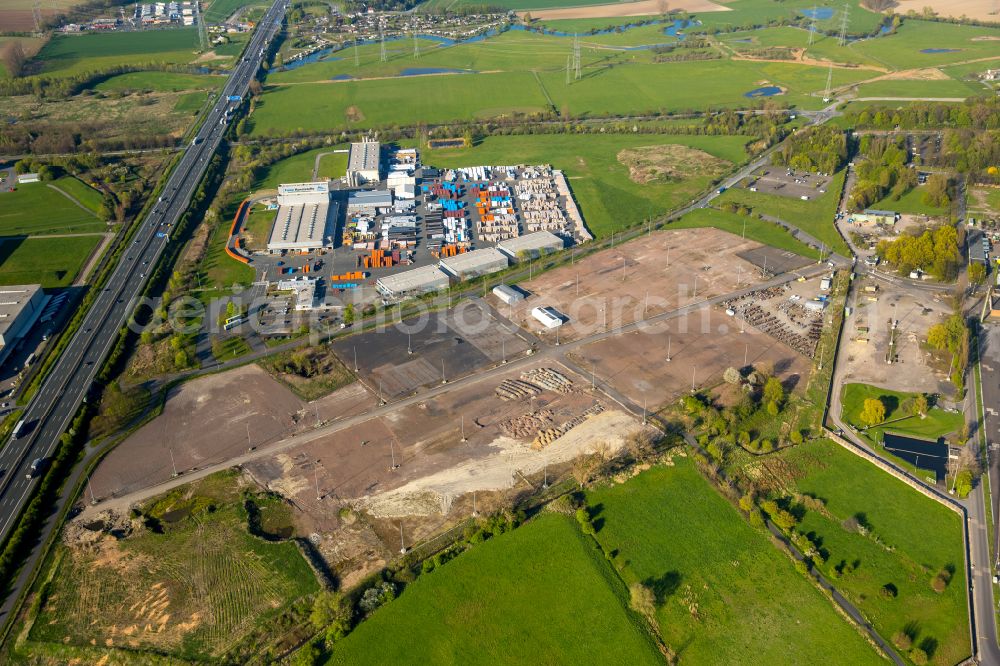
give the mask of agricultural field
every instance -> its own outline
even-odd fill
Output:
[[[478,545],[437,570],[419,577],[394,601],[371,616],[334,647],[329,664],[420,663],[604,663],[659,664],[663,662],[640,617],[627,609],[627,591],[591,538],[583,535],[571,518],[548,513],[519,528]]]
[[[45,43],[45,38],[41,37],[9,36],[0,36],[0,52],[7,48],[10,43],[15,42],[19,42],[24,53],[29,58],[34,56],[42,47]],[[0,61],[0,79],[9,75],[4,64]],[[0,31],[4,31],[4,17],[8,12],[4,12],[0,17]]]
[[[855,51],[890,68],[903,70],[935,67],[998,55],[996,39],[1000,39],[1000,28],[993,28],[914,20],[906,19],[894,35],[862,41],[852,46]]]
[[[939,98],[962,99],[973,96],[985,94],[988,90],[979,82],[962,81],[944,77],[922,80],[898,79],[886,79],[862,84],[857,87],[857,96],[861,98],[895,97],[908,98],[926,98],[930,99]]]
[[[857,630],[838,616],[831,601],[812,586],[774,546],[764,534],[750,527],[733,507],[703,479],[690,459],[674,456],[672,466],[653,468],[620,485],[588,492],[586,498],[603,550],[617,553],[615,560],[625,563],[620,573],[627,583],[641,583],[652,589],[656,598],[656,615],[663,640],[689,664],[747,663],[747,656],[752,654],[754,663],[811,663],[818,654],[837,655],[837,663],[874,664],[882,661]]]
[[[108,226],[96,216],[96,211],[102,201],[99,193],[72,177],[64,177],[50,183],[45,182],[20,185],[15,191],[0,193],[0,236],[103,232]],[[80,202],[81,206],[62,193],[64,192]]]
[[[806,201],[786,196],[754,192],[744,188],[733,188],[725,192],[715,200],[716,204],[734,203],[751,208],[754,214],[758,213],[777,218],[795,226],[825,243],[835,251],[845,256],[849,255],[849,249],[837,230],[833,221],[839,202],[845,176],[845,170],[836,174],[824,193]]]
[[[909,416],[902,408],[905,401],[916,396],[917,394],[889,390],[866,384],[853,383],[844,385],[842,392],[843,419],[848,423],[860,428],[865,426],[860,417],[865,399],[874,398],[880,399],[886,407],[885,426],[869,428],[866,432],[867,436],[874,441],[881,441],[883,432],[887,430],[917,437],[934,439],[957,433],[961,430],[965,417],[959,412],[949,412],[939,408],[931,407],[925,419],[917,415]]]
[[[271,4],[264,0],[211,0],[204,12],[205,21],[209,23],[219,23],[225,20],[239,9],[243,7],[262,7]]]
[[[747,159],[744,147],[749,138],[737,136],[716,137],[648,135],[586,136],[560,135],[535,135],[529,136],[488,137],[472,148],[426,150],[423,154],[424,162],[441,167],[454,167],[472,164],[507,164],[514,155],[519,162],[549,164],[564,171],[588,228],[597,236],[607,236],[613,229],[638,223],[649,217],[658,216],[687,201],[710,186],[711,181]]]
[[[794,64],[721,60],[654,64],[642,63],[610,67],[600,66],[585,71],[583,79],[566,85],[564,70],[566,52],[560,56],[562,65],[552,70],[526,72],[522,62],[518,70],[484,74],[460,74],[270,86],[250,119],[255,136],[292,131],[321,131],[344,127],[366,127],[393,124],[430,123],[472,118],[485,118],[556,111],[578,117],[598,115],[701,109],[708,107],[740,107],[750,105],[746,93],[765,85],[775,85],[788,91],[773,98],[777,102],[813,107],[823,104],[819,98],[811,96],[825,88],[826,72],[824,68]],[[840,69],[834,71],[834,86],[855,83],[872,77],[871,71]],[[308,65],[293,71],[301,78],[312,65]],[[716,82],[712,87],[699,85],[707,79]],[[630,90],[629,96],[619,95],[620,90]]]
[[[158,92],[178,92],[202,90],[213,90],[222,86],[225,81],[225,77],[212,75],[201,75],[156,71],[145,71],[122,74],[111,77],[97,84],[94,89],[100,92],[122,91],[133,92],[141,91]]]
[[[0,283],[5,285],[38,283],[47,288],[67,287],[72,283],[103,237],[99,234],[85,235],[59,238],[53,237],[0,238]]]
[[[134,32],[118,32],[72,36],[66,35],[55,36],[45,45],[33,60],[37,65],[38,73],[54,76],[65,76],[97,71],[119,65],[170,64],[185,64],[197,58],[198,33],[196,28],[179,28],[177,29]]]
[[[316,592],[320,587],[304,558],[292,542],[270,542],[249,533],[240,492],[245,483],[236,472],[224,472],[151,500],[142,507],[145,522],[120,519],[118,524],[68,524],[43,583],[43,601],[30,621],[24,648],[29,654],[96,662],[102,652],[160,655],[183,660],[219,659],[228,654],[246,654],[248,637],[279,615],[293,601]],[[267,512],[273,528],[282,522],[280,509],[285,508],[285,524],[290,520],[288,508],[278,503]],[[118,540],[107,533],[113,527],[127,534]],[[255,501],[268,505],[277,501],[258,494]]]
[[[961,518],[956,513],[919,493],[831,441],[821,440],[753,460],[743,471],[771,494],[787,496],[802,517],[797,529],[813,535],[826,562],[820,568],[838,590],[864,613],[880,634],[888,640],[899,632],[909,635],[912,645],[925,651],[933,664],[958,664],[970,654]]]
[[[33,6],[37,4],[44,19],[48,18],[59,12],[84,3],[80,0],[52,0],[42,3],[38,3],[33,0],[5,0],[3,10],[0,14],[0,32],[32,32],[35,28],[32,10]]]

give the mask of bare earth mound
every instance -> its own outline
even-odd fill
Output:
[[[898,0],[893,11],[899,14],[904,14],[911,10],[922,13],[925,7],[930,7],[938,14],[942,16],[957,18],[964,16],[973,19],[992,22],[1000,22],[1000,15],[994,12],[994,0]]]
[[[631,180],[640,184],[669,181],[699,176],[716,176],[722,174],[731,164],[727,161],[709,154],[703,151],[680,145],[666,144],[667,145],[644,146],[621,150],[617,156],[619,162],[629,168]]]
[[[689,12],[701,12],[730,11],[730,8],[715,3],[708,0],[685,0],[679,4],[663,2],[665,0],[641,0],[637,2],[625,2],[610,4],[530,11],[532,18],[545,20],[564,19],[644,16],[658,15],[663,13],[668,4],[670,10],[683,10]],[[527,12],[520,12],[522,16]]]

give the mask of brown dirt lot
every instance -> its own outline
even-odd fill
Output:
[[[688,317],[670,320],[625,335],[613,337],[586,346],[573,353],[583,372],[594,370],[597,385],[609,384],[636,405],[646,404],[650,410],[666,404],[689,390],[718,384],[726,367],[741,367],[767,361],[773,362],[776,373],[787,386],[804,387],[810,361],[785,345],[749,326],[741,334],[739,321],[727,316],[720,308],[706,308]],[[666,361],[669,342],[671,362]]]
[[[585,258],[572,265],[558,268],[519,285],[532,295],[510,308],[491,294],[486,299],[504,315],[509,315],[516,323],[532,332],[555,336],[530,315],[536,306],[552,306],[569,319],[558,332],[562,340],[575,339],[604,330],[606,309],[608,329],[643,319],[644,306],[647,318],[686,305],[735,290],[738,278],[742,288],[760,281],[760,272],[749,262],[738,257],[737,253],[763,247],[758,243],[715,229],[702,229],[661,231]]]
[[[162,413],[113,450],[100,464],[92,476],[93,490],[98,497],[108,497],[138,490],[170,478],[172,472],[171,453],[178,472],[182,472],[225,460],[246,450],[248,426],[252,445],[258,446],[314,426],[317,412],[321,421],[356,414],[372,406],[376,400],[357,382],[312,403],[305,403],[256,365],[249,365],[234,370],[185,383],[171,392]]]
[[[538,367],[552,367],[573,382],[568,394],[544,389],[532,400],[501,400],[494,391],[503,379],[517,379],[523,371],[516,370],[496,376],[495,380],[463,386],[324,438],[246,465],[261,484],[287,495],[306,510],[324,515],[323,502],[335,498],[360,504],[381,516],[439,514],[450,498],[476,490],[501,490],[510,486],[514,469],[531,475],[541,470],[546,458],[552,462],[566,461],[602,441],[613,445],[635,421],[600,394],[590,392],[589,381],[561,365],[540,360]],[[509,422],[532,412],[544,427],[559,427],[597,404],[606,409],[576,426],[539,452],[529,448],[535,431],[515,437],[507,427]],[[316,485],[325,499],[316,501]],[[462,414],[467,441],[462,442]],[[392,469],[393,459],[400,467]],[[391,492],[391,501],[384,499]]]
[[[663,0],[640,0],[636,2],[626,2],[610,4],[530,11],[532,18],[546,20],[563,19],[647,16],[663,14],[665,9],[676,10],[682,10],[693,13],[702,12],[730,11],[730,8],[715,3],[708,0],[683,0],[679,3],[672,1],[668,3]],[[521,16],[529,12],[520,12]]]
[[[346,587],[398,552],[400,523],[407,543],[430,538],[470,516],[473,503],[472,492],[476,490],[478,511],[487,512],[506,496],[539,488],[546,470],[550,481],[567,470],[567,462],[606,443],[613,451],[623,444],[625,435],[641,427],[633,416],[625,413],[600,393],[592,393],[586,380],[558,363],[540,361],[536,367],[554,368],[573,383],[569,393],[543,390],[532,400],[506,401],[497,398],[496,387],[505,379],[517,379],[523,372],[516,369],[488,381],[461,387],[330,436],[247,464],[246,469],[258,483],[288,497],[304,514],[297,519],[301,531],[310,535]],[[562,427],[596,405],[604,409],[579,423],[539,452],[532,449],[529,429],[511,437],[510,422],[534,420],[541,427]],[[342,506],[354,509],[347,519],[339,514]],[[462,442],[462,413],[467,441]]]
[[[941,321],[950,314],[946,295],[941,296],[893,285],[884,281],[869,281],[864,284],[878,284],[878,294],[870,294],[863,291],[864,285],[857,285],[858,294],[852,314],[845,320],[843,340],[838,362],[843,368],[844,383],[866,383],[878,386],[891,386],[894,390],[903,391],[950,394],[952,387],[945,374],[937,366],[931,353],[920,347],[930,326]],[[886,364],[890,330],[889,320],[899,320],[898,332],[896,338],[898,363]],[[868,327],[868,333],[864,332],[858,327]],[[868,300],[874,295],[878,301]]]
[[[652,182],[662,182],[705,175],[713,177],[722,174],[731,163],[727,161],[713,156],[703,151],[684,146],[670,144],[658,146],[644,146],[620,150],[616,159],[630,170],[630,179],[637,183],[644,184]]]

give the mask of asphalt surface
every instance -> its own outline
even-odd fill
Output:
[[[227,114],[232,106],[227,96],[246,96],[250,82],[260,68],[263,54],[280,27],[287,0],[277,0],[260,22],[241,59],[231,74],[215,105],[207,114],[195,140],[185,150],[154,208],[141,223],[130,246],[124,252],[106,285],[98,295],[79,328],[25,411],[23,428],[18,438],[12,438],[0,452],[0,540],[7,537],[40,478],[29,478],[32,461],[51,457],[91,386],[96,375],[143,290],[150,274],[169,241],[168,231],[174,228],[186,209],[224,135],[228,120]]]

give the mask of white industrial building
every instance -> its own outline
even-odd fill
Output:
[[[562,250],[565,246],[563,239],[547,230],[507,239],[497,243],[496,248],[515,261],[519,260],[523,253],[533,259],[545,254]]]
[[[535,307],[531,313],[534,318],[550,329],[557,328],[563,325],[564,319],[561,314],[551,307],[546,306],[542,307]]]
[[[358,187],[368,183],[378,182],[380,178],[380,146],[379,142],[366,140],[359,143],[352,143],[350,148],[349,159],[346,175],[348,184],[353,187]]]
[[[508,265],[508,258],[496,248],[484,248],[446,258],[440,260],[440,267],[451,275],[459,279],[470,279],[481,275],[493,273],[506,269]]]
[[[389,298],[398,298],[409,295],[413,295],[446,289],[450,283],[449,276],[434,264],[381,277],[376,281],[376,288],[385,296]]]
[[[279,281],[278,285],[278,289],[282,291],[293,291],[295,294],[295,302],[294,309],[297,311],[305,311],[314,309],[317,305],[316,298],[316,279],[302,276]]]
[[[268,251],[272,253],[284,251],[310,251],[333,247],[335,226],[339,208],[336,202],[331,202],[328,183],[320,182],[285,184],[279,186],[278,201],[278,209],[267,245]]]
[[[524,294],[521,292],[505,284],[502,284],[495,287],[492,291],[503,303],[510,305],[524,300]]]
[[[347,211],[348,215],[363,211],[377,211],[387,209],[393,207],[393,200],[392,193],[386,190],[355,191],[348,196]]]
[[[40,285],[20,285],[0,287],[0,364],[4,361],[11,351],[26,334],[34,324],[42,312],[47,299]]]

